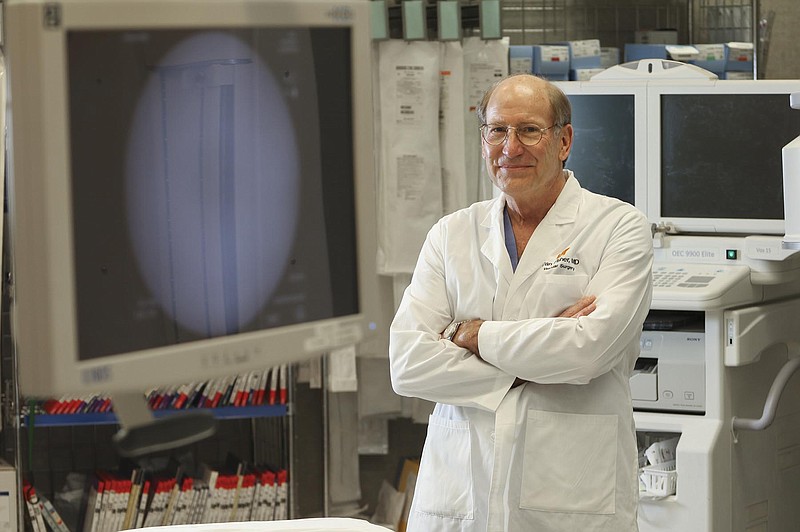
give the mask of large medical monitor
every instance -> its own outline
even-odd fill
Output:
[[[9,0],[4,9],[10,81],[12,162],[10,203],[13,264],[13,332],[19,359],[21,391],[28,395],[50,395],[76,391],[135,392],[154,385],[197,381],[305,359],[370,337],[379,320],[375,268],[375,211],[371,119],[369,4],[361,1],[246,0],[212,1],[63,0],[59,2]]]
[[[790,109],[789,95],[800,90],[800,81],[756,80],[730,80],[693,84],[651,84],[649,88],[649,114],[651,142],[648,157],[650,183],[648,209],[651,221],[669,223],[681,232],[770,234],[784,234],[784,212],[781,148],[800,134],[800,112]]]
[[[617,198],[645,210],[647,194],[646,171],[646,118],[645,85],[634,83],[620,84],[589,81],[585,82],[557,82],[558,86],[567,94],[572,106],[572,123],[574,130],[573,146],[565,166],[575,174],[582,187],[597,193]]]

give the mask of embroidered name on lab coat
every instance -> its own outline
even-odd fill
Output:
[[[558,268],[564,269],[568,272],[574,272],[577,265],[580,264],[580,260],[574,257],[570,257],[566,255],[570,248],[568,247],[559,253],[553,261],[545,261],[542,266],[543,271],[547,271]]]

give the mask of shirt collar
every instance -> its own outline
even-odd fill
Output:
[[[556,201],[541,223],[555,225],[575,222],[582,197],[581,192],[582,188],[571,170],[565,169],[563,171],[566,181]],[[503,229],[503,210],[505,206],[505,194],[501,193],[492,202],[490,209],[482,223],[483,226],[495,226]]]

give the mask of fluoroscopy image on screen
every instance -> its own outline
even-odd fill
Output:
[[[663,94],[661,98],[661,217],[783,220],[784,214],[781,148],[800,133],[800,113],[790,108],[788,94]]]
[[[87,359],[358,313],[358,303],[350,84],[348,29],[250,29],[238,30],[74,31],[68,35],[71,134],[72,196],[79,353]]]
[[[597,193],[618,198],[631,204],[635,202],[635,155],[634,96],[623,94],[573,94],[568,96],[572,106],[572,122],[574,130],[573,146],[566,164],[567,168],[573,171],[582,187]]]
[[[294,125],[277,79],[255,52],[238,37],[218,31],[191,35],[172,47],[152,70],[136,105],[126,148],[125,182],[126,214],[134,256],[145,283],[161,309],[181,327],[195,333],[215,336],[239,331],[241,323],[250,323],[273,293],[287,266],[299,219],[299,153]],[[312,243],[324,249],[325,241]]]

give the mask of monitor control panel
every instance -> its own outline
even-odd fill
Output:
[[[750,270],[747,266],[739,265],[731,265],[663,263],[655,263],[653,269],[653,301],[690,301],[696,303],[717,301],[721,304],[728,294],[751,289],[750,276]]]
[[[654,267],[653,274],[653,282],[654,288],[672,288],[703,289],[714,283],[724,280],[728,273],[726,269],[718,266],[672,265],[667,266],[660,266]]]

